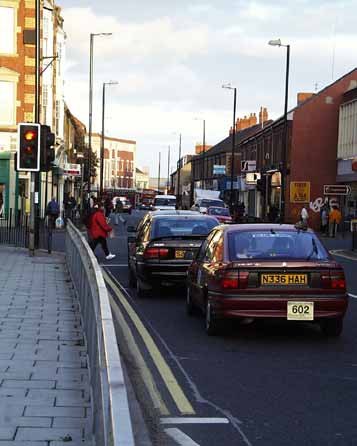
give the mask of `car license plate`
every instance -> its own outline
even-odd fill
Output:
[[[175,258],[178,259],[184,259],[185,257],[185,251],[183,250],[176,250],[175,253]]]
[[[289,301],[287,304],[287,320],[306,321],[310,321],[314,320],[314,302],[307,302]]]
[[[261,274],[261,285],[282,285],[286,286],[293,285],[307,285],[307,274]]]

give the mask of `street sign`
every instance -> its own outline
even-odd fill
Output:
[[[81,165],[79,164],[73,164],[65,163],[64,166],[63,170],[63,174],[69,176],[81,176]]]
[[[290,202],[293,203],[309,203],[310,201],[310,182],[304,182],[300,181],[302,182],[290,182]]]
[[[256,170],[256,161],[254,160],[244,160],[242,161],[241,162],[241,172],[255,172]]]
[[[257,184],[257,180],[260,180],[261,178],[261,174],[258,172],[249,172],[251,173],[247,173],[245,179],[245,183],[248,185],[255,185]]]
[[[351,187],[347,185],[341,185],[324,185],[324,195],[349,195],[351,192]]]
[[[226,173],[226,166],[224,165],[214,165],[213,168],[213,175],[225,175]]]

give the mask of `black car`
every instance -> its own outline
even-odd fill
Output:
[[[180,283],[185,283],[188,268],[193,259],[207,235],[219,223],[216,218],[187,211],[174,211],[170,213],[149,213],[138,225],[135,236],[128,236],[128,261],[130,286],[136,286],[138,295],[142,296],[156,286]],[[128,233],[136,229],[128,228]]]

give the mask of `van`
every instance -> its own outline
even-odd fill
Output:
[[[162,210],[175,210],[176,208],[176,196],[172,195],[156,195],[154,199],[153,206],[153,211]]]

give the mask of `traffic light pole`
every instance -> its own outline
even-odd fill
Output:
[[[39,227],[38,223],[39,209],[39,200],[40,172],[32,172],[31,175],[30,198],[31,196],[30,220],[29,243],[29,252],[30,256],[34,256],[36,246],[38,245],[39,237]],[[35,30],[36,34],[35,57],[35,115],[34,119],[35,123],[39,123],[40,119],[40,45],[40,15],[41,11],[40,6],[40,0],[36,0],[35,7]]]

